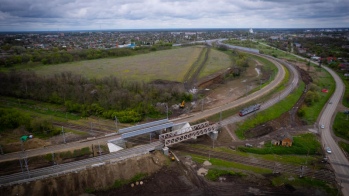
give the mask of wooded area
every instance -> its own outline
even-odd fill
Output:
[[[129,81],[121,80],[113,76],[100,79],[88,79],[80,75],[76,75],[68,72],[57,74],[52,77],[39,76],[33,72],[29,71],[17,71],[13,70],[7,73],[0,73],[0,82],[3,86],[0,90],[0,95],[21,98],[30,99],[58,104],[65,105],[68,112],[79,113],[83,116],[95,115],[113,119],[116,115],[120,122],[137,122],[141,120],[146,116],[153,117],[158,117],[162,114],[156,108],[156,103],[178,103],[183,100],[190,101],[191,97],[184,90],[182,85],[176,84],[163,86],[141,82]]]

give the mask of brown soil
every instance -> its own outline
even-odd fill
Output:
[[[171,162],[171,164],[162,168],[158,171],[146,179],[142,180],[143,184],[130,183],[120,188],[106,191],[96,192],[92,193],[95,195],[162,195],[304,195],[311,194],[316,190],[308,189],[300,189],[293,187],[290,185],[285,185],[278,187],[274,187],[270,179],[276,176],[274,175],[261,175],[244,172],[244,176],[232,175],[223,175],[215,181],[209,181],[206,177],[197,175],[198,168],[212,168],[212,166],[206,166],[193,162],[190,156],[178,154],[180,162]],[[321,196],[326,194],[317,190]],[[235,171],[239,173],[243,171]]]

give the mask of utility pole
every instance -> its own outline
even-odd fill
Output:
[[[0,146],[0,151],[2,155],[4,154],[3,151],[1,144]]]
[[[168,120],[168,103],[166,103],[166,108],[167,118]]]
[[[115,117],[115,122],[116,130],[118,130],[117,125],[118,127],[117,119],[116,115]]]
[[[64,143],[66,143],[65,135],[64,130],[62,125],[62,134]]]
[[[100,141],[98,141],[99,149],[99,154],[101,157],[101,152]]]
[[[201,102],[202,103],[201,106],[201,112],[203,112],[204,104],[204,99],[202,99]]]

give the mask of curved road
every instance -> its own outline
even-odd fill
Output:
[[[54,175],[58,175],[58,173],[63,173],[68,170],[73,171],[84,169],[88,166],[95,164],[105,164],[105,161],[112,159],[120,159],[120,157],[131,156],[135,154],[141,154],[152,149],[161,144],[156,142],[142,147],[141,146],[125,150],[110,154],[83,160],[55,166],[33,170],[28,172],[24,172],[0,177],[0,184],[4,185],[5,184],[13,182],[16,183],[22,182],[26,182]],[[192,120],[203,118],[220,112],[220,111],[235,107],[240,104],[243,104],[256,99],[260,96],[267,94],[281,82],[285,75],[285,71],[282,65],[274,59],[269,59],[278,67],[279,71],[274,81],[273,81],[267,86],[260,90],[230,104],[227,104],[223,106],[199,113],[196,113],[188,119],[187,117],[184,121]],[[294,76],[293,80],[287,88],[283,92],[279,94],[278,98],[275,98],[262,105],[261,109],[264,109],[272,105],[284,97],[285,97],[297,86],[298,82],[298,72],[290,65],[285,63],[285,65],[289,67]],[[39,151],[34,150],[25,152],[27,153],[35,154],[39,152],[44,153],[51,153],[54,149],[62,147],[63,145],[58,146],[52,146],[52,148],[42,149]],[[9,156],[15,154],[16,159],[21,154],[12,153],[11,154],[3,155],[0,157]],[[114,135],[103,138],[104,140],[108,138],[109,139],[117,137]],[[224,123],[232,123],[232,119],[227,119]],[[72,146],[81,145],[76,143],[66,145],[72,147]],[[240,118],[235,120],[238,121],[244,118]],[[90,142],[96,142],[96,140]]]
[[[349,196],[349,162],[348,160],[336,142],[333,138],[331,134],[331,119],[335,114],[336,108],[338,104],[341,100],[344,92],[344,85],[341,79],[336,73],[327,67],[322,67],[325,69],[331,74],[334,79],[336,83],[336,88],[334,93],[328,102],[332,102],[332,104],[327,104],[323,109],[322,115],[319,120],[319,131],[321,135],[321,140],[324,148],[329,146],[332,152],[333,153],[328,154],[328,158],[331,165],[334,170],[336,175],[337,181],[342,188],[342,192],[344,196]],[[325,127],[324,129],[320,129],[320,125],[324,125]]]

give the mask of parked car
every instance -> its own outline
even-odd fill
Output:
[[[323,129],[325,128],[325,125],[323,124],[322,123],[320,127]]]
[[[332,152],[330,148],[328,147],[326,147],[326,152],[329,154],[333,153]]]

